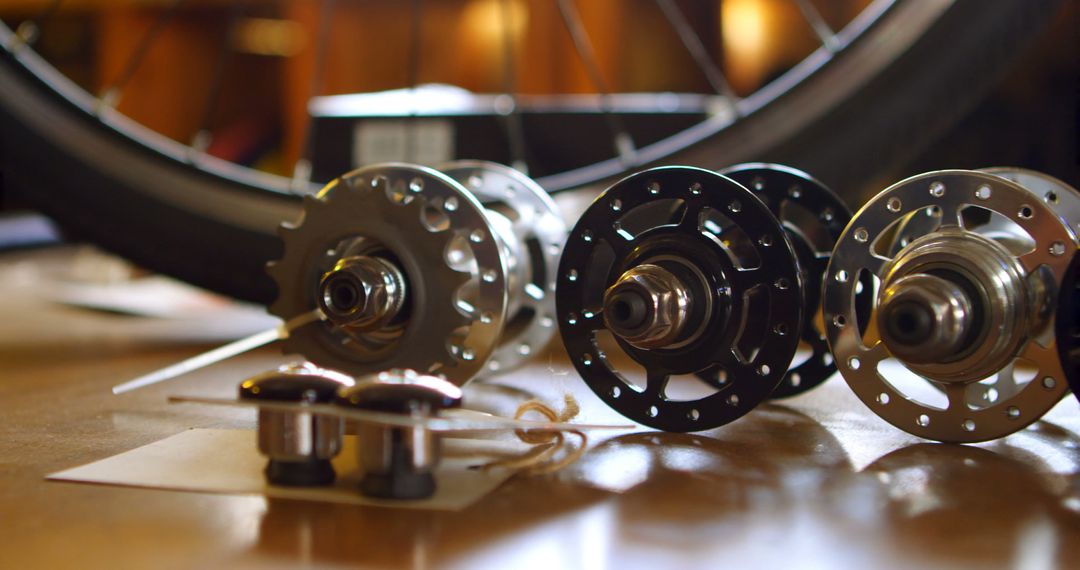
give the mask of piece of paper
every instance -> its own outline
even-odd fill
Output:
[[[230,494],[260,494],[270,497],[350,504],[387,506],[404,508],[457,511],[469,506],[495,489],[513,474],[503,469],[486,470],[471,468],[486,462],[485,458],[473,455],[449,457],[445,454],[436,473],[437,491],[431,498],[411,501],[382,500],[365,497],[358,490],[358,469],[355,436],[345,435],[342,452],[332,461],[338,476],[334,486],[303,488],[273,486],[266,483],[263,472],[267,459],[258,452],[254,430],[192,429],[165,439],[92,463],[49,475],[46,479],[53,480],[140,487],[179,491]],[[455,446],[454,440],[444,440],[444,447],[477,448],[473,445]]]

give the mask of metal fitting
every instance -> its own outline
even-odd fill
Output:
[[[646,349],[662,348],[674,344],[680,339],[691,309],[692,299],[684,283],[668,270],[658,265],[641,264],[625,272],[616,283],[606,290],[603,297],[603,314],[606,326],[616,335],[632,345]]]
[[[970,345],[973,315],[972,300],[961,286],[952,280],[929,274],[911,274],[898,279],[884,291],[878,313],[878,326],[883,341],[894,355],[908,362],[919,363],[948,362],[959,358]]]
[[[400,312],[405,300],[405,281],[401,272],[394,264],[380,257],[366,256],[352,256],[341,259],[322,278],[319,285],[317,299],[319,306],[330,321],[338,326],[359,331],[378,329],[394,318]]]
[[[431,496],[436,488],[434,473],[440,459],[440,439],[438,434],[421,425],[410,427],[397,427],[367,423],[358,425],[358,457],[362,478],[360,484],[361,492],[368,496],[387,499],[419,499]],[[354,386],[341,391],[335,401],[339,405],[355,409],[402,414],[417,418],[435,417],[443,409],[460,406],[462,398],[461,389],[442,378],[420,374],[411,370],[390,370],[362,380]]]
[[[983,379],[1001,369],[1014,359],[1018,349],[1039,323],[1039,311],[1034,309],[1044,304],[1037,279],[1029,280],[1013,255],[994,240],[956,228],[942,228],[935,232],[917,239],[901,250],[886,269],[878,299],[879,307],[878,320],[883,342],[907,366],[918,373],[941,382],[969,383]],[[926,316],[933,327],[938,327],[925,344],[904,340],[899,320],[918,319]],[[916,304],[904,304],[905,299]]]
[[[265,409],[258,410],[258,446],[261,453],[269,458],[265,472],[268,483],[287,486],[314,486],[331,484],[336,476],[330,460],[340,452],[344,428],[343,419],[307,412],[299,408],[296,412]],[[317,368],[309,364],[294,364],[250,378],[240,385],[240,399],[313,404],[331,402],[340,388],[354,385],[354,380],[345,375]]]

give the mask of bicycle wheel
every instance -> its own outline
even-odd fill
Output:
[[[735,101],[736,117],[714,117],[633,152],[539,180],[551,192],[593,186],[637,169],[661,163],[686,163],[712,168],[753,159],[783,162],[811,171],[837,188],[865,179],[886,161],[896,161],[912,153],[944,129],[994,83],[1018,51],[1056,11],[1060,0],[980,2],[973,0],[931,2],[877,0],[844,29],[834,34],[821,33],[822,46],[796,67],[754,94]],[[7,27],[0,30],[0,146],[6,181],[76,236],[99,244],[146,267],[242,299],[265,303],[275,298],[274,288],[263,269],[266,260],[278,257],[280,246],[272,231],[283,220],[295,218],[300,209],[294,192],[314,189],[310,186],[225,163],[142,128],[64,78]]]

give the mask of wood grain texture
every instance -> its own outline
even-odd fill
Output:
[[[502,568],[871,567],[1080,567],[1080,414],[1071,396],[1034,427],[999,441],[972,447],[927,443],[893,429],[862,406],[838,377],[805,396],[760,408],[732,425],[695,435],[641,432],[591,436],[591,449],[580,462],[553,476],[514,479],[474,506],[454,514],[336,505],[240,496],[207,495],[44,481],[45,474],[113,455],[194,427],[252,427],[247,412],[165,404],[166,394],[228,395],[240,379],[283,361],[273,349],[253,353],[172,383],[119,397],[109,394],[109,386],[207,348],[139,334],[141,319],[58,308],[40,299],[35,279],[0,279],[0,328],[31,331],[50,327],[56,333],[0,346],[0,568],[159,568],[340,566],[438,568]],[[582,421],[620,420],[587,391],[559,350],[551,350],[523,370],[472,389],[475,403],[495,406],[506,393],[532,393],[555,405],[571,390],[583,405]],[[0,256],[0,276],[29,275],[51,255]]]

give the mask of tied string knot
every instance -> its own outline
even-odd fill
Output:
[[[567,431],[532,429],[517,429],[514,434],[523,442],[532,445],[531,449],[516,457],[494,461],[484,465],[482,469],[505,468],[532,475],[552,473],[560,470],[571,464],[581,457],[586,449],[587,437],[582,431],[575,430]],[[540,414],[546,421],[564,423],[576,417],[580,411],[577,400],[568,392],[564,397],[564,406],[561,412],[557,412],[549,406],[537,400],[530,400],[521,404],[514,415],[515,419],[523,419],[526,414]],[[567,440],[567,434],[576,436],[578,440],[576,447]]]

